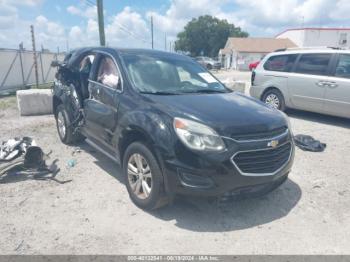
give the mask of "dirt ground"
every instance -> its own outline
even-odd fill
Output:
[[[85,143],[81,145],[82,152],[72,155],[74,148],[62,144],[59,140],[53,116],[19,117],[14,98],[1,98],[0,103],[0,139],[4,140],[17,136],[30,136],[35,138],[37,142],[46,152],[52,149],[51,161],[57,158],[61,171],[56,177],[61,180],[73,180],[65,184],[59,184],[53,181],[39,181],[21,176],[9,176],[2,180],[0,186],[0,254],[350,254],[350,124],[348,120],[310,113],[295,111],[289,111],[294,134],[308,134],[327,144],[326,152],[318,153],[305,152],[297,149],[293,171],[286,183],[273,192],[261,198],[231,202],[223,206],[205,199],[177,198],[172,206],[148,213],[137,208],[129,199],[119,167]],[[77,165],[69,169],[66,162],[75,158]]]

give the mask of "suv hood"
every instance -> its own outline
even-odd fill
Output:
[[[212,128],[217,131],[219,135],[230,137],[237,134],[242,134],[266,132],[283,127],[288,125],[286,120],[282,113],[274,109],[268,107],[259,101],[236,92],[231,93],[217,94],[196,94],[174,95],[165,96],[161,95],[146,95],[155,105],[158,109],[168,114],[172,117],[181,117],[200,122]]]

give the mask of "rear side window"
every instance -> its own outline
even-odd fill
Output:
[[[292,54],[290,55],[279,55],[270,57],[265,63],[264,65],[264,69],[268,71],[272,71],[289,72],[292,70],[294,63],[297,57],[297,54]]]
[[[336,67],[335,71],[335,75],[336,77],[349,78],[350,80],[350,55],[344,54],[340,54],[339,56],[339,60]]]
[[[329,63],[331,58],[331,54],[302,54],[300,58],[298,64],[297,64],[295,72],[298,73],[317,75],[326,75]]]

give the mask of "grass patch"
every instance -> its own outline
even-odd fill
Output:
[[[48,89],[52,89],[53,88],[53,84],[55,83],[51,82],[50,83],[40,84],[39,84],[38,88],[36,86],[36,84],[35,84],[28,86],[28,89]]]
[[[13,96],[1,97],[0,98],[0,110],[3,110],[11,108],[16,108],[17,105],[17,101],[16,96],[12,95]]]

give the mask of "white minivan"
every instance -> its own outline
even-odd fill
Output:
[[[283,111],[287,108],[292,108],[310,111],[343,117],[350,118],[350,50],[341,50],[329,48],[321,49],[303,49],[283,50],[272,53],[265,57],[252,74],[250,94],[254,97],[259,99],[272,107]]]

